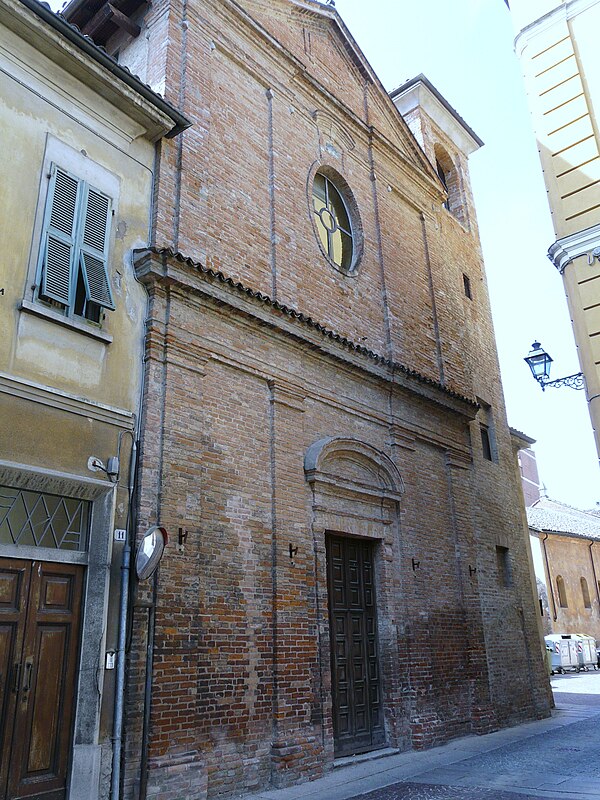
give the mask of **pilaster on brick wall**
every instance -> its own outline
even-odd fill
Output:
[[[456,555],[457,579],[461,588],[462,604],[464,612],[465,639],[464,644],[468,667],[468,679],[470,687],[471,716],[473,732],[482,734],[497,728],[497,720],[490,692],[490,678],[488,670],[485,635],[478,566],[478,550],[482,545],[477,540],[474,524],[472,504],[473,500],[472,489],[474,476],[472,457],[449,450],[446,455],[446,473]]]
[[[273,649],[274,694],[273,699],[273,737],[271,756],[273,786],[284,786],[302,779],[316,778],[323,773],[324,763],[323,718],[320,677],[314,666],[318,659],[318,618],[314,592],[305,591],[315,580],[312,541],[306,522],[308,492],[303,473],[305,390],[284,380],[269,381],[270,400],[269,413],[271,464],[272,511]]]

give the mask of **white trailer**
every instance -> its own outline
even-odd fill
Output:
[[[582,668],[586,670],[590,667],[597,669],[597,657],[595,639],[587,634],[578,633],[573,635],[573,637],[577,644],[579,664],[581,669]]]
[[[576,641],[571,634],[551,634],[545,637],[546,644],[552,647],[552,672],[562,673],[566,670],[575,670],[579,671],[580,667]]]

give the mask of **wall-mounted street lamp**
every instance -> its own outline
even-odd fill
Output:
[[[532,348],[527,357],[524,359],[530,368],[533,376],[540,385],[543,391],[548,387],[559,387],[566,386],[578,390],[585,388],[583,373],[579,373],[567,376],[563,378],[550,381],[550,368],[553,360],[543,349],[540,343],[536,341],[532,344]]]

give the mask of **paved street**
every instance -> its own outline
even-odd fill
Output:
[[[552,676],[552,685],[557,706],[552,718],[515,727],[481,737],[467,737],[425,752],[393,753],[378,759],[355,760],[320,780],[283,790],[260,793],[247,800],[386,800],[518,800],[545,798],[557,800],[600,800],[600,671]]]

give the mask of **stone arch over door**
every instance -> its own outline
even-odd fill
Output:
[[[306,452],[304,466],[312,497],[312,530],[316,572],[315,577],[319,619],[321,677],[325,742],[331,758],[399,744],[402,736],[396,717],[408,718],[398,706],[400,678],[392,665],[398,663],[396,623],[402,613],[399,563],[401,555],[399,513],[404,484],[396,464],[381,450],[358,439],[347,437],[328,437],[315,442]]]
[[[308,482],[312,484],[316,482],[329,483],[333,480],[341,486],[346,485],[349,489],[353,489],[357,495],[362,492],[393,500],[399,500],[404,488],[402,477],[394,462],[384,453],[371,445],[355,438],[341,437],[326,437],[312,444],[306,452],[304,467]]]

